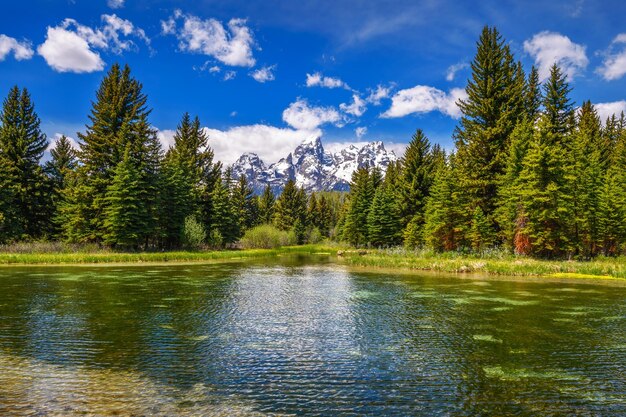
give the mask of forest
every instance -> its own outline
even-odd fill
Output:
[[[282,244],[299,244],[327,239],[346,242],[356,247],[428,247],[438,251],[484,252],[496,248],[532,257],[588,259],[599,255],[614,256],[626,253],[626,122],[624,114],[601,120],[590,100],[578,106],[570,99],[571,87],[564,72],[555,64],[548,79],[541,83],[536,67],[526,72],[496,28],[485,27],[479,37],[466,90],[468,98],[457,102],[463,114],[453,134],[455,149],[447,153],[417,128],[402,158],[383,173],[376,169],[360,168],[353,174],[350,193],[319,192],[308,195],[291,180],[280,195],[275,196],[269,187],[257,197],[244,177],[237,178],[215,158],[200,120],[185,113],[178,124],[172,147],[162,150],[155,128],[150,124],[148,98],[128,66],[112,65],[97,91],[84,133],[78,133],[79,149],[74,149],[66,136],[58,139],[47,162],[41,162],[49,143],[42,131],[32,98],[26,89],[12,88],[3,102],[0,118],[0,243],[51,241],[96,244],[123,251],[237,247],[243,241],[263,240],[278,235]]]

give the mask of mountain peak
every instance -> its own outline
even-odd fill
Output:
[[[360,167],[378,167],[384,172],[391,162],[397,160],[396,154],[386,150],[382,141],[370,142],[359,147],[352,143],[332,154],[325,150],[320,137],[315,137],[304,141],[293,150],[287,157],[283,158],[267,167],[263,161],[254,153],[244,153],[233,165],[233,172],[237,175],[245,175],[251,184],[256,193],[260,193],[268,184],[276,194],[281,192],[288,180],[293,179],[298,186],[304,187],[306,191],[349,191],[349,183],[353,172]]]

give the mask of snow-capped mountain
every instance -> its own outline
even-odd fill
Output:
[[[235,179],[243,175],[247,178],[256,193],[261,193],[268,183],[275,193],[280,193],[289,179],[294,179],[297,185],[303,187],[307,191],[349,191],[349,183],[353,172],[360,167],[377,167],[384,172],[390,163],[398,159],[393,151],[387,151],[381,141],[371,142],[359,147],[351,145],[334,153],[326,152],[319,137],[311,141],[305,141],[286,157],[268,166],[255,153],[244,153],[232,166]]]

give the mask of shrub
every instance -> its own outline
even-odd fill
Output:
[[[183,230],[183,242],[186,247],[197,249],[202,245],[206,238],[206,231],[203,225],[192,215],[185,218]]]
[[[323,236],[319,228],[315,227],[310,231],[307,241],[311,244],[315,244],[320,242],[323,240]]]
[[[209,235],[208,240],[208,244],[210,248],[215,249],[220,249],[224,247],[224,242],[223,237],[219,230],[215,229],[212,229]]]
[[[295,235],[286,231],[282,231],[271,225],[266,224],[264,225],[260,225],[246,231],[240,242],[242,247],[245,249],[271,249],[289,245],[294,245],[296,242]]]

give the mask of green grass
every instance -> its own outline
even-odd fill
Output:
[[[525,257],[518,257],[502,252],[496,251],[482,255],[477,255],[454,253],[436,253],[426,250],[411,251],[402,249],[389,249],[385,250],[368,250],[366,254],[360,254],[355,251],[347,251],[340,257],[345,264],[358,267],[391,269],[422,270],[456,273],[477,273],[497,275],[520,276],[543,276],[554,278],[577,279],[626,279],[626,258],[622,257],[614,258],[599,257],[591,261],[542,260]]]
[[[98,250],[88,251],[82,250],[70,252],[14,252],[4,251],[0,252],[0,265],[35,265],[58,264],[86,264],[109,263],[134,263],[197,262],[220,261],[275,257],[292,254],[318,254],[323,253],[333,255],[337,253],[337,248],[329,245],[305,245],[301,246],[292,246],[275,249],[255,249],[211,251],[182,251],[160,252],[117,252],[105,250]]]

